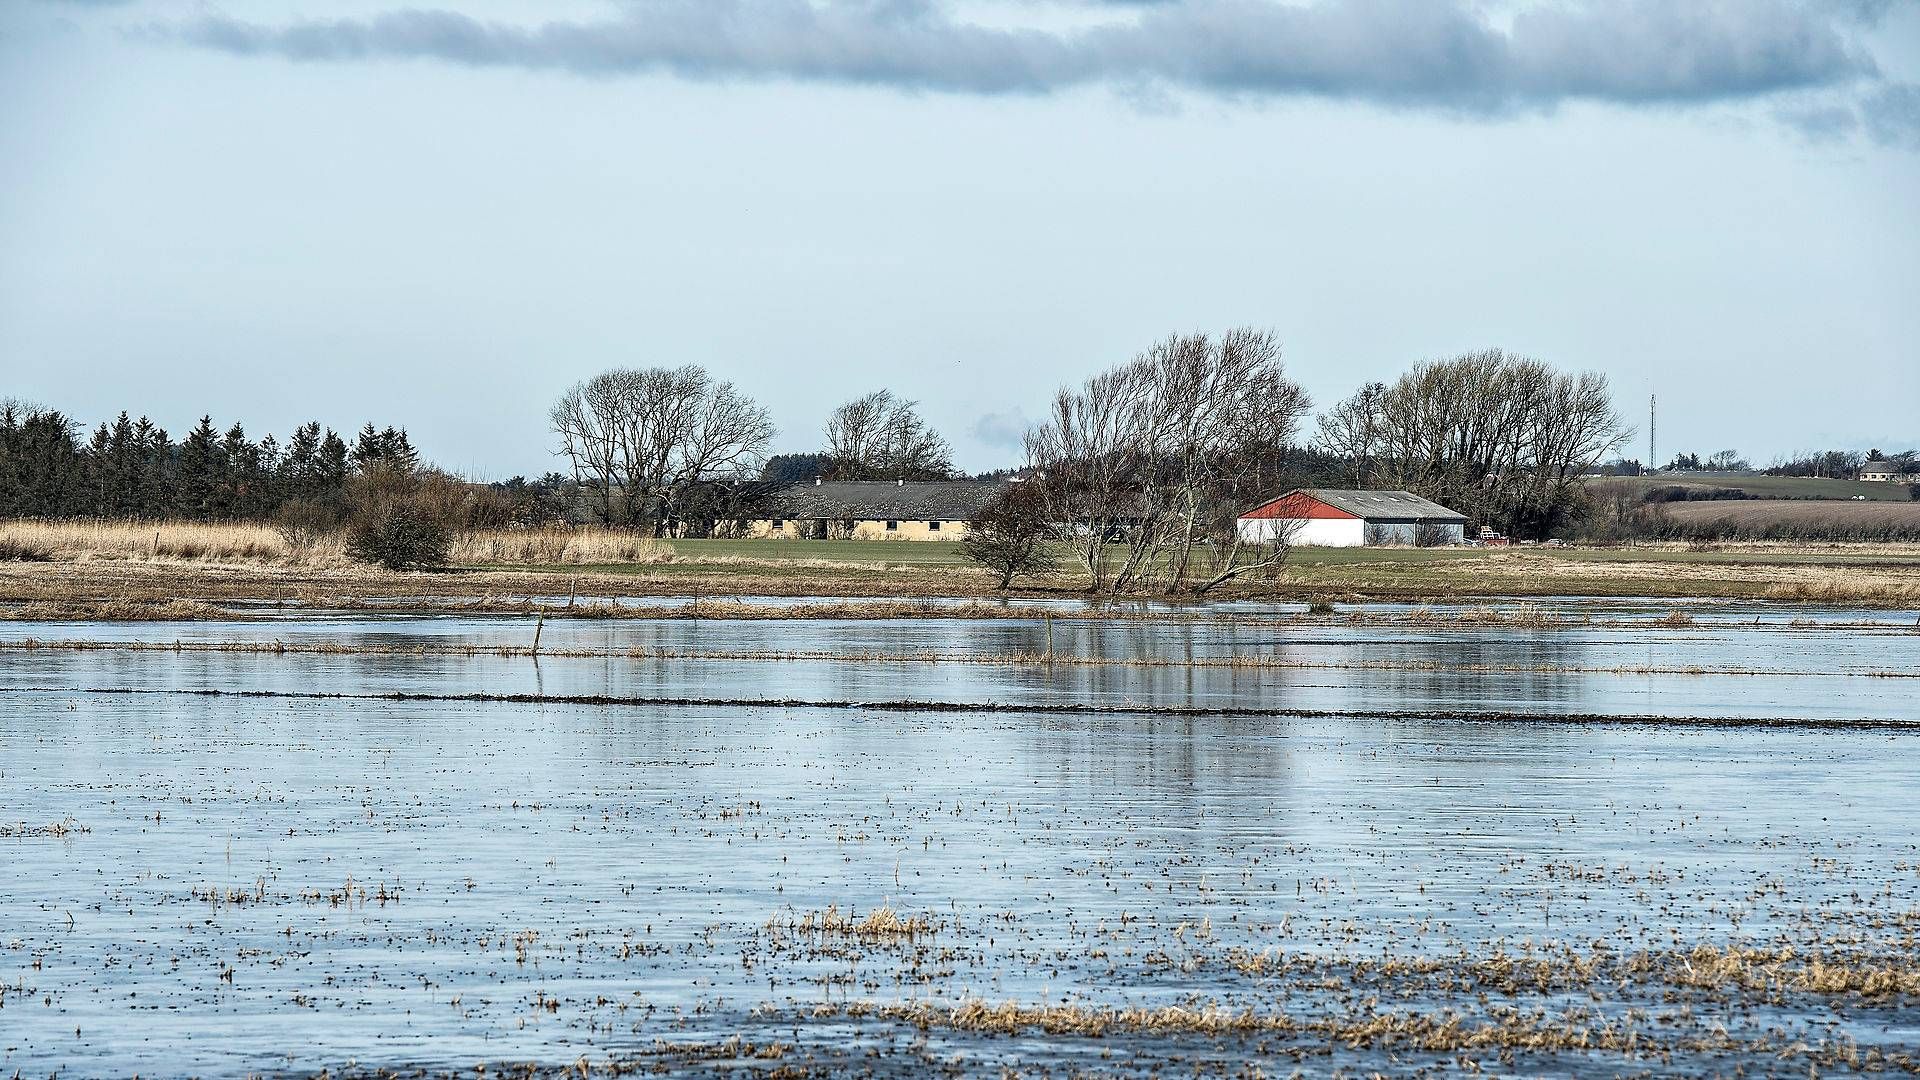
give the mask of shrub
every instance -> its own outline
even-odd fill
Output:
[[[410,497],[396,497],[377,500],[357,509],[349,520],[346,551],[355,560],[395,570],[444,566],[448,561],[453,537],[443,518],[429,500]]]
[[[1047,524],[1043,509],[1032,491],[1024,483],[1011,486],[978,512],[969,525],[969,531],[960,543],[961,552],[966,558],[997,576],[999,589],[1006,590],[1015,576],[1045,573],[1055,568],[1054,559],[1044,546]]]
[[[322,537],[340,526],[340,515],[335,509],[311,500],[296,498],[283,503],[275,512],[272,519],[272,527],[290,551],[297,553],[312,550]]]

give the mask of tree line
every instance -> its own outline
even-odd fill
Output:
[[[786,484],[816,480],[943,480],[955,477],[950,444],[919,415],[918,404],[883,388],[842,404],[827,417],[821,451],[768,457],[776,432],[768,410],[729,382],[717,380],[697,365],[676,368],[614,369],[574,385],[549,409],[549,424],[588,510],[602,524],[638,529],[654,536],[704,536],[729,521],[744,521],[772,491]]]
[[[1240,327],[1220,335],[1176,334],[1079,385],[1061,388],[1025,440],[1023,468],[982,539],[1012,538],[1003,550],[1029,562],[1055,550],[1079,565],[1098,590],[1202,590],[1277,566],[1285,551],[1241,537],[1238,514],[1295,486],[1409,489],[1518,537],[1547,536],[1584,512],[1582,477],[1628,437],[1602,375],[1560,373],[1544,362],[1491,350],[1419,364],[1391,383],[1369,383],[1321,413],[1310,438],[1302,433],[1314,403],[1285,370],[1278,340],[1268,331]],[[844,402],[825,419],[817,452],[769,457],[776,431],[768,410],[745,391],[693,364],[674,368],[612,369],[569,388],[547,414],[570,473],[482,488],[439,475],[435,505],[460,505],[463,524],[497,524],[562,519],[583,508],[598,521],[659,536],[701,536],[763,514],[763,499],[785,483],[811,480],[936,480],[956,477],[950,443],[920,416],[917,403],[883,388]],[[79,426],[56,410],[0,405],[0,515],[261,518],[316,506],[344,513],[357,476],[419,477],[429,472],[403,428],[365,425],[351,443],[315,422],[301,426],[282,444],[271,435],[254,442],[239,423],[221,431],[207,416],[178,443],[151,421],[122,415],[83,438]]]
[[[124,411],[83,438],[81,425],[61,412],[10,400],[0,402],[0,516],[27,517],[183,518],[201,520],[271,517],[292,501],[338,506],[353,476],[384,468],[410,473],[421,468],[421,459],[404,428],[364,426],[352,443],[315,421],[301,425],[283,443],[270,433],[255,442],[238,422],[222,430],[206,415],[179,442],[145,416],[134,419]]]

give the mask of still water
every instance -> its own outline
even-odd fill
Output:
[[[528,644],[528,620],[312,618],[184,624],[0,624],[0,730],[0,1051],[0,1075],[225,1075],[629,1064],[670,1070],[863,1069],[888,1074],[1235,1069],[1418,1072],[1471,1056],[1492,1073],[1605,1075],[1901,1067],[1920,1043],[1914,940],[1920,927],[1920,711],[1912,614],[1826,612],[1790,621],[1734,611],[1684,629],[1635,624],[1632,608],[1603,626],[1463,629],[1234,618],[1171,621],[547,622],[540,660],[475,651]],[[1095,1035],[1037,1022],[1003,1032],[946,1020],[965,1001],[1063,1007],[1063,1015],[1170,1006],[1270,1019],[1259,1031],[1121,1024]],[[1125,714],[898,708],[901,702],[1134,708]],[[1721,979],[1693,949],[1766,954]],[[1451,1018],[1480,1041],[1391,1034]],[[184,646],[275,642],[341,652],[204,651]],[[912,932],[849,928],[885,907]],[[1840,973],[1823,984],[1805,974],[1813,957]],[[102,648],[17,648],[29,638]],[[179,641],[179,652],[112,648]],[[1047,648],[1060,664],[1012,659]],[[1154,714],[1196,705],[1220,715]],[[785,698],[834,707],[753,705]]]

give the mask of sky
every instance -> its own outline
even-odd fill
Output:
[[[834,405],[880,386],[917,401],[971,471],[1019,463],[1019,436],[1052,395],[1176,332],[1268,327],[1282,340],[1289,371],[1322,406],[1417,363],[1491,346],[1608,376],[1644,457],[1648,396],[1658,395],[1659,456],[1733,448],[1759,463],[1805,448],[1907,448],[1920,441],[1920,4],[1909,0],[1538,0],[328,0],[7,0],[0,4],[0,394],[58,408],[89,425],[127,409],[183,434],[202,413],[283,437],[298,423],[402,425],[439,464],[487,480],[559,468],[544,415],[567,386],[608,368],[701,364],[770,407],[783,451],[814,450]]]

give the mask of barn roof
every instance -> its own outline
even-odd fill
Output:
[[[1302,494],[1361,518],[1373,521],[1393,523],[1418,522],[1466,523],[1466,516],[1410,492],[1399,490],[1302,489],[1281,498],[1288,498],[1295,494]]]
[[[1004,489],[1004,483],[987,481],[898,482],[892,481],[844,481],[800,484],[784,488],[772,496],[770,509],[773,516],[801,520],[889,520],[912,519],[939,520],[969,520]]]

